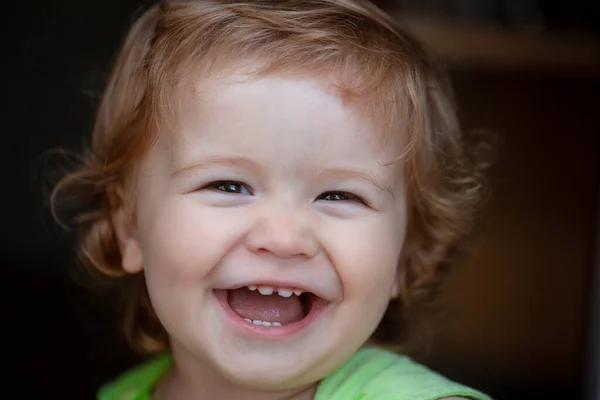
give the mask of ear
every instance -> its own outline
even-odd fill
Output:
[[[143,269],[143,260],[141,248],[137,234],[137,228],[135,221],[134,214],[125,206],[122,200],[117,202],[119,205],[112,214],[111,219],[112,224],[121,254],[121,262],[123,270],[131,275],[139,272]],[[118,189],[117,194],[119,198],[123,199],[122,191]]]
[[[396,269],[396,272],[393,280],[394,284],[393,284],[391,293],[390,298],[391,299],[395,299],[399,296],[400,292],[399,272],[400,267]]]
[[[390,299],[397,299],[400,295],[400,288],[405,280],[405,275],[408,265],[410,257],[410,250],[408,245],[405,245],[401,252],[398,262],[393,281],[394,283],[390,296]]]

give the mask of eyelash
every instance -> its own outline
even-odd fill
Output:
[[[243,194],[238,191],[232,190],[220,189],[222,188],[235,186],[244,187],[248,193],[252,194],[252,190],[246,185],[242,183],[234,181],[216,181],[207,185],[206,188],[226,193],[237,194]]]
[[[334,200],[328,200],[331,201],[349,201],[356,202],[364,204],[366,204],[366,201],[359,196],[352,193],[341,191],[328,191],[330,192],[325,192],[321,194],[316,198],[319,199],[327,200],[324,198],[333,195],[342,197],[346,197],[345,198]]]
[[[341,191],[330,191],[320,194],[317,198],[317,200],[335,201],[348,201],[355,202],[367,205],[367,203],[364,199],[357,195],[349,192]],[[235,186],[244,187],[249,194],[252,194],[252,190],[246,185],[242,183],[234,181],[216,181],[207,185],[206,188],[226,193],[237,194],[244,194],[236,190],[228,190],[224,188],[230,187],[228,188],[230,189]],[[326,198],[333,195],[333,196],[344,197],[336,200],[327,200]]]

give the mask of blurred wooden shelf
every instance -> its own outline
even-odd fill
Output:
[[[402,15],[397,17],[409,31],[424,42],[429,49],[447,63],[449,67],[536,72],[544,73],[600,76],[600,38],[592,35],[577,34],[553,34],[515,33],[466,25],[441,20]]]

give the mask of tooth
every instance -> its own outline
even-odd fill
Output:
[[[301,290],[295,290],[294,293],[295,295],[299,296],[304,292]]]
[[[273,321],[272,326],[277,327],[281,327],[281,323],[277,322],[274,322]]]
[[[255,325],[262,325],[263,323],[262,321],[258,320],[254,320],[251,322]]]
[[[278,289],[278,294],[283,297],[290,297],[293,293],[293,291],[292,290],[284,289],[280,289],[282,288]]]
[[[274,291],[275,290],[271,287],[261,286],[262,287],[258,287],[258,291],[263,295],[272,295]]]
[[[268,327],[272,325],[271,322],[264,321],[263,320],[262,325]]]
[[[248,318],[244,318],[245,321],[252,323],[252,320]]]
[[[249,287],[248,285],[248,289],[251,291],[255,291],[257,288],[258,287],[254,285],[250,285]]]

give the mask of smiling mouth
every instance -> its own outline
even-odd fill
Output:
[[[221,296],[226,297],[227,304],[234,313],[246,322],[253,325],[271,328],[286,327],[299,323],[327,303],[321,298],[312,293],[289,289],[277,288],[266,286],[246,286],[238,289],[222,290]]]

